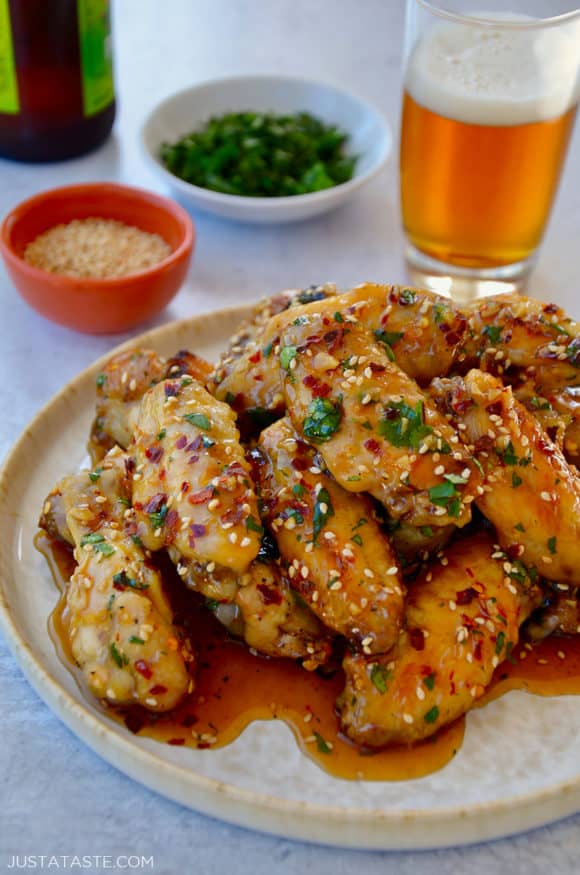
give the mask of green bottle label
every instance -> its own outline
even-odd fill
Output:
[[[109,0],[77,0],[78,23],[81,64],[84,115],[88,117],[101,111],[111,104],[114,98],[114,88],[112,64],[112,54]]]
[[[0,112],[10,114],[17,114],[19,110],[19,104],[18,87],[15,68],[10,15],[8,0],[0,0]]]

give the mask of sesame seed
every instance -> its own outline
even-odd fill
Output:
[[[336,538],[336,534],[332,531],[329,530],[324,533],[324,538],[327,540],[333,540]]]
[[[296,521],[295,517],[292,516],[285,520],[284,524],[284,528],[288,530],[293,530],[296,526]]]
[[[362,639],[361,643],[363,647],[367,647],[372,643],[373,639],[373,637],[369,635]]]
[[[556,652],[559,659],[563,660],[566,658],[566,654],[562,651],[560,650]]]
[[[402,717],[403,721],[407,724],[412,724],[414,721],[413,716],[407,713],[403,713]]]
[[[457,606],[456,605],[455,601],[449,599],[448,606],[451,611],[455,611]]]
[[[313,550],[313,543],[309,543],[305,545],[305,552],[307,553],[311,553]]]
[[[369,568],[365,568],[363,574],[364,572],[364,576],[370,579],[374,578],[374,574],[372,570]]]
[[[372,399],[370,394],[366,393],[361,400],[361,405],[366,405],[370,403]]]
[[[386,572],[387,577],[388,576],[392,576],[397,575],[399,570],[397,566],[391,566]]]
[[[107,500],[105,496],[101,495],[97,495],[96,497],[95,495],[95,502],[99,504],[105,504]]]
[[[540,498],[544,501],[549,502],[551,501],[551,497],[550,493],[546,491],[542,491],[540,494]]]
[[[214,498],[209,501],[207,506],[209,511],[211,511],[217,508],[220,504],[219,499],[215,498]]]
[[[318,591],[314,591],[312,595],[312,602],[316,603],[319,599],[319,593]]]
[[[304,723],[308,723],[312,720],[312,716],[313,716],[311,712],[307,712],[303,717],[303,721]]]
[[[422,687],[421,686],[417,686],[416,691],[417,698],[422,702],[425,698],[425,693]]]
[[[439,476],[443,475],[445,471],[445,467],[442,465],[438,465],[434,470],[434,474],[438,476]]]
[[[240,545],[242,547],[247,547],[251,544],[251,540],[250,538],[246,536],[241,540]]]
[[[228,537],[229,541],[233,544],[237,543],[238,537],[237,533],[235,532],[231,532]]]
[[[317,475],[322,473],[321,469],[319,467],[315,466],[311,466],[309,469],[310,473]]]
[[[215,562],[212,561],[208,563],[206,567],[206,571],[209,573],[211,573],[215,570],[216,564],[215,566]]]
[[[303,579],[307,579],[309,575],[309,570],[307,566],[303,565],[301,568],[300,573]]]

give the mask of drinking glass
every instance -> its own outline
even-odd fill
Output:
[[[553,2],[527,2],[525,13],[508,11],[510,4],[477,0],[440,5],[423,0],[407,0],[404,88],[400,148],[400,173],[402,217],[407,243],[407,269],[414,284],[466,301],[488,294],[522,289],[536,258],[560,178],[580,96],[580,10],[567,9]]]

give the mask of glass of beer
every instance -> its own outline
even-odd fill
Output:
[[[488,294],[522,289],[536,257],[558,186],[580,95],[580,10],[558,7],[557,2],[526,2],[526,11],[511,11],[510,1],[494,4],[484,0],[445,3],[445,8],[425,0],[407,0],[404,90],[401,128],[400,167],[402,218],[407,241],[407,265],[412,283],[466,301]]]

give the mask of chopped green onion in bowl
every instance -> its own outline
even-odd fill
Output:
[[[334,125],[328,125],[304,111],[289,115],[245,111],[217,116],[210,119],[204,127],[181,138],[175,142],[162,144],[160,157],[168,170],[181,179],[196,186],[227,194],[250,197],[287,197],[325,190],[349,181],[353,176],[357,158],[346,151],[348,135]]]

